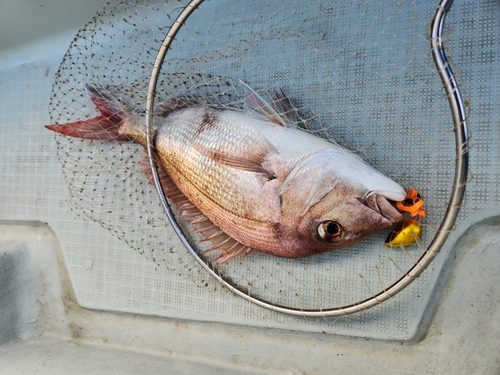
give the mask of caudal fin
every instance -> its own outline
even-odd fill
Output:
[[[97,108],[102,114],[94,118],[82,121],[77,121],[72,123],[48,125],[46,128],[64,135],[79,138],[99,140],[120,140],[127,141],[131,139],[126,135],[121,133],[121,128],[128,115],[123,105],[116,99],[107,93],[100,91],[89,85],[85,85],[85,89]]]

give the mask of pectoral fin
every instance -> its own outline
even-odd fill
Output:
[[[195,96],[188,94],[179,94],[168,99],[162,102],[154,109],[153,113],[158,116],[166,117],[171,112],[185,108],[198,106],[200,105],[199,101]]]
[[[200,153],[216,162],[235,168],[251,172],[262,173],[268,176],[268,178],[274,178],[274,173],[263,167],[264,162],[277,151],[263,138],[259,139],[249,137],[240,139],[236,142],[229,144],[224,147],[220,147],[216,148],[208,146],[204,144],[193,142],[192,147]]]

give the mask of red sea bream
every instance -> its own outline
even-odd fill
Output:
[[[283,90],[274,91],[272,104],[267,102],[245,84],[246,90],[245,112],[201,106],[193,96],[177,96],[156,107],[154,147],[163,190],[196,231],[215,244],[210,250],[219,249],[224,251],[218,260],[223,263],[242,253],[249,253],[252,249],[287,258],[305,257],[351,245],[402,220],[402,216],[389,201],[403,201],[407,195],[400,185],[365,163],[362,159],[338,145],[301,130],[294,125],[296,112]],[[146,147],[145,118],[131,112],[120,102],[105,92],[86,85],[87,91],[102,115],[93,119],[62,125],[49,125],[49,129],[65,135],[89,139],[134,141]]]

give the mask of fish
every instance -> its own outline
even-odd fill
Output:
[[[175,205],[194,233],[202,235],[202,241],[209,241],[213,245],[205,251],[221,250],[222,254],[215,259],[222,265],[241,254],[245,256],[255,250],[284,258],[302,258],[350,246],[402,220],[402,215],[392,204],[404,200],[407,194],[402,186],[368,164],[358,156],[337,144],[300,129],[297,125],[298,110],[294,107],[288,94],[281,88],[272,91],[269,102],[245,83],[240,81],[245,90],[243,110],[217,108],[202,104],[196,96],[188,94],[175,95],[161,103],[154,110],[154,140],[155,162],[164,195]],[[144,115],[132,110],[105,90],[85,85],[86,91],[101,114],[94,118],[66,124],[53,124],[45,127],[66,136],[96,140],[134,141],[147,148]],[[143,157],[143,168],[151,183],[152,175],[149,161]]]

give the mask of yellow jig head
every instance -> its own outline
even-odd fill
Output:
[[[416,190],[412,188],[408,192],[407,197],[404,201],[396,202],[397,208],[401,211],[410,213],[412,217],[416,217],[418,218],[405,220],[397,225],[389,235],[384,242],[389,247],[411,246],[420,240],[422,233],[422,227],[419,221],[420,218],[426,216],[426,212],[422,208],[424,202]]]
[[[386,246],[391,247],[410,246],[416,243],[420,240],[422,232],[422,227],[419,221],[415,219],[408,219],[398,224],[389,235],[384,242]]]

